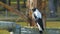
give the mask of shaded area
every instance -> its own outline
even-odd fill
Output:
[[[21,28],[21,34],[39,34],[38,29],[36,28]],[[60,29],[53,29],[55,28],[52,29],[48,28],[50,29],[45,29],[47,30],[43,33],[46,34],[60,34]]]
[[[21,34],[39,34],[38,29],[34,28],[21,28]]]
[[[49,34],[60,34],[60,29],[46,29],[46,33]]]

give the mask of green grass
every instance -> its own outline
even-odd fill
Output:
[[[55,28],[60,29],[60,21],[49,21],[51,22],[47,22],[46,25],[47,28]]]
[[[11,2],[11,4],[17,4],[17,2]],[[20,2],[20,4],[23,4],[23,2]]]
[[[0,30],[0,34],[10,34],[8,31],[4,30]]]
[[[46,28],[56,28],[60,29],[60,21],[49,21],[51,22],[47,21],[46,24]],[[19,22],[16,24],[20,24],[22,26],[27,26],[27,23],[25,22]]]
[[[12,2],[16,2],[18,0],[11,0]],[[19,0],[22,1],[24,0]]]

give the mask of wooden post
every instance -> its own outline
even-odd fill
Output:
[[[46,4],[46,0],[37,0],[37,8],[42,12],[43,16],[43,24],[45,30],[46,24],[46,17],[45,10]]]
[[[33,0],[27,0],[27,4],[28,12],[28,21],[30,25],[30,26],[34,26],[34,22],[35,22],[32,18],[32,9],[34,6]]]
[[[28,2],[27,6],[29,10],[28,12],[29,16],[29,17],[31,20],[30,24],[33,25],[34,25],[34,22],[32,16],[32,8],[37,8],[42,12],[43,16],[43,21],[45,24],[45,17],[46,19],[45,10],[46,4],[46,0],[27,0],[27,4]]]

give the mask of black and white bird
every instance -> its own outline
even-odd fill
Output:
[[[40,34],[42,34],[44,29],[43,26],[42,15],[42,13],[36,8],[32,9],[33,11],[32,16],[35,20],[39,30]]]

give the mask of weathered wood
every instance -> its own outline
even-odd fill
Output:
[[[35,25],[34,21],[35,22],[32,17],[32,10],[34,6],[34,3],[33,2],[35,1],[31,0],[27,0],[27,4],[28,12],[28,20],[27,21],[29,22],[30,26],[34,26]]]
[[[46,4],[46,0],[27,0],[27,6],[29,10],[28,13],[29,11],[28,15],[29,13],[29,18],[32,20],[33,20],[32,15],[32,8],[37,8],[41,11],[43,15],[43,20],[44,26],[45,28],[46,16],[44,11],[45,11]],[[34,25],[34,21],[32,21],[29,23],[32,25]]]
[[[43,18],[43,24],[45,30],[46,27],[46,17],[45,10],[46,4],[46,0],[37,0],[37,8],[42,12]]]

